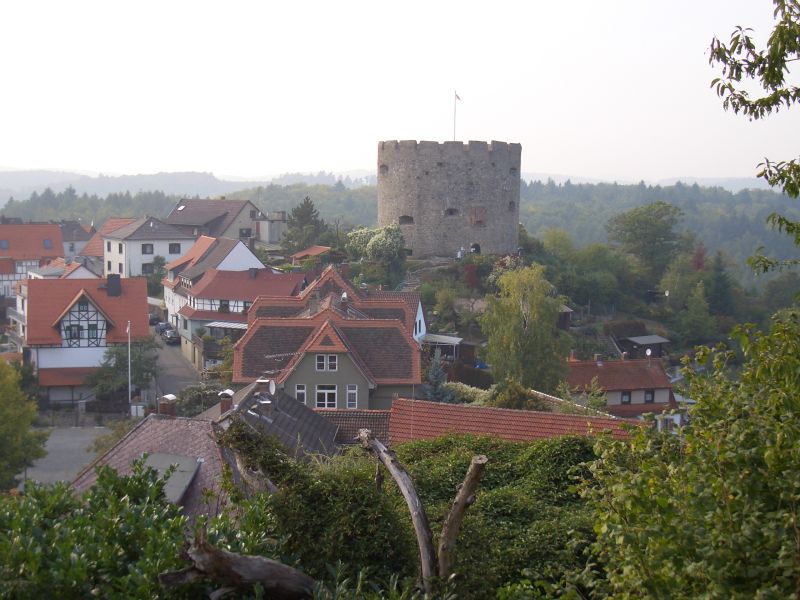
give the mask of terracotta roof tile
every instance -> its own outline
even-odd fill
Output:
[[[300,260],[309,257],[314,257],[326,254],[331,251],[331,247],[316,245],[310,247],[295,253],[290,256],[294,260]]]
[[[2,224],[0,228],[0,257],[6,257],[16,260],[39,260],[60,257],[63,253],[63,241],[59,224]]]
[[[38,370],[38,377],[39,385],[44,387],[63,386],[79,386],[84,385],[86,378],[97,370],[97,367],[79,367],[75,368],[46,368]]]
[[[120,280],[122,291],[120,296],[107,296],[107,279],[36,279],[28,280],[27,342],[32,345],[49,344],[61,344],[61,334],[53,325],[61,314],[73,304],[82,290],[90,301],[113,320],[116,325],[107,331],[107,340],[111,343],[122,343],[127,342],[126,326],[129,319],[131,323],[131,336],[134,340],[149,336],[146,284],[145,278],[124,278]]]
[[[252,302],[260,295],[267,293],[273,296],[291,296],[297,293],[304,278],[303,273],[275,274],[268,268],[255,270],[255,278],[252,271],[220,271],[216,269],[209,269],[198,282],[192,285],[190,293],[193,297],[211,299],[246,300]]]
[[[626,426],[636,425],[636,422],[608,417],[503,409],[405,399],[395,399],[392,406],[390,419],[389,440],[392,445],[419,439],[430,439],[453,433],[495,436],[510,441],[524,441],[568,435],[588,435],[608,431],[616,438],[627,438]]]
[[[207,489],[222,495],[221,485],[223,466],[223,459],[215,440],[212,423],[209,421],[151,414],[143,420],[114,446],[78,474],[72,485],[78,493],[86,492],[97,480],[95,468],[106,465],[115,469],[119,474],[129,474],[134,460],[141,458],[144,453],[165,453],[202,459],[197,472],[182,500],[184,512],[189,515],[215,514],[218,503],[214,501],[210,507],[204,500],[203,491]]]
[[[583,388],[591,385],[592,379],[596,377],[601,388],[607,391],[671,388],[671,384],[660,360],[641,359],[643,360],[600,361],[599,365],[597,361],[578,361],[568,362],[569,369],[566,381],[573,388]]]
[[[86,256],[103,257],[104,253],[103,244],[103,237],[116,230],[137,220],[133,218],[109,218],[92,237],[80,253],[81,256]]]
[[[170,271],[177,269],[178,267],[185,268],[194,264],[207,252],[210,247],[216,243],[216,238],[205,236],[200,236],[185,254],[165,265],[165,270]]]

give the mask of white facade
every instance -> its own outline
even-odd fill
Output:
[[[105,275],[118,274],[123,278],[149,275],[146,265],[151,265],[155,256],[162,256],[165,260],[165,264],[174,260],[187,251],[193,243],[191,239],[157,240],[121,240],[110,238],[104,238],[104,247],[103,266]]]
[[[15,261],[15,273],[0,274],[0,290],[3,296],[9,297],[14,295],[14,284],[18,281],[27,277],[28,271],[39,267],[39,260],[21,260]]]
[[[422,338],[426,335],[427,331],[421,302],[418,303],[414,326],[413,335],[414,340],[421,344],[422,342]]]

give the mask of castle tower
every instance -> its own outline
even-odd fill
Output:
[[[381,227],[393,224],[399,225],[405,238],[407,251],[415,258],[434,256],[454,256],[462,247],[468,250],[473,243],[479,244],[482,253],[504,254],[516,251],[518,246],[521,145],[495,141],[490,143],[479,141],[438,143],[411,141],[379,141],[378,154],[378,223]]]

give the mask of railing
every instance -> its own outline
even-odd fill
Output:
[[[26,324],[26,318],[25,314],[11,307],[6,307],[6,314],[9,319],[13,319],[22,323],[22,324]]]

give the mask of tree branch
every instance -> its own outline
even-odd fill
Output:
[[[483,455],[473,457],[469,468],[461,485],[442,529],[438,551],[439,577],[446,580],[451,574],[455,558],[455,546],[461,524],[467,510],[475,501],[474,495],[483,476],[488,458]]]
[[[405,500],[411,514],[412,521],[417,539],[420,555],[421,576],[424,590],[428,594],[433,593],[433,579],[436,573],[436,560],[434,551],[432,534],[426,514],[410,476],[391,451],[372,435],[371,431],[367,429],[361,429],[358,436],[363,449],[373,452],[389,472],[397,484]]]

